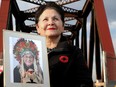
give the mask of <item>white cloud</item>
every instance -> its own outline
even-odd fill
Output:
[[[113,38],[112,40],[114,48],[115,53],[116,55],[116,38]]]
[[[112,21],[114,22],[110,22],[109,25],[110,29],[116,29],[116,21]]]
[[[1,0],[0,1],[0,8],[1,6]]]

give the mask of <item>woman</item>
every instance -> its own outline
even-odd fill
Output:
[[[24,40],[26,39],[22,38],[21,39],[20,38],[14,46],[13,53],[14,54],[16,59],[19,63],[19,65],[17,65],[14,69],[14,82],[29,83],[38,83],[42,84],[43,82],[43,77],[41,68],[39,64],[38,55],[38,50],[35,43],[34,42],[29,40]]]
[[[40,6],[36,13],[36,28],[39,35],[47,37],[46,38],[46,43],[48,51],[49,68],[50,76],[50,82],[51,87],[93,87],[93,84],[91,75],[88,69],[84,57],[83,59],[83,55],[80,49],[71,45],[67,40],[62,34],[64,30],[64,12],[62,8],[53,2],[48,2],[50,3],[46,3],[46,5],[44,5]]]

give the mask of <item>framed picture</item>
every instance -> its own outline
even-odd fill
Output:
[[[4,87],[50,87],[49,74],[48,62],[47,53],[45,38],[46,37],[44,37],[34,34],[19,32],[7,30],[3,30],[3,47],[4,63],[3,61],[4,69]]]

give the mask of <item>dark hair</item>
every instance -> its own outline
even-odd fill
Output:
[[[37,24],[39,20],[38,20],[40,16],[43,12],[44,11],[49,8],[51,8],[55,10],[60,14],[62,22],[64,23],[64,11],[61,6],[58,5],[54,2],[47,2],[46,5],[41,5],[38,9],[35,14],[35,23]]]

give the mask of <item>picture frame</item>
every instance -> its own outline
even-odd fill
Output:
[[[3,55],[4,59],[3,62],[4,70],[3,68],[4,72],[4,87],[50,87],[49,74],[48,60],[47,55],[47,50],[46,46],[45,37],[34,34],[21,32],[9,30],[5,30],[4,28],[3,33]],[[19,45],[15,44],[20,42],[17,42],[21,39],[28,41],[25,43],[27,43],[31,41],[35,43],[38,50],[39,48],[38,54],[40,55],[36,57],[33,55],[32,58],[34,57],[35,62],[33,63],[33,67],[35,66],[36,68],[33,69],[33,74],[32,72],[27,73],[26,69],[25,71],[24,68],[25,70],[25,65],[23,61],[24,57],[25,54],[28,53],[30,54],[31,52],[29,49],[33,49],[34,47],[31,46],[27,48],[23,48],[24,44]],[[42,78],[43,82],[42,83],[38,83],[36,79],[36,82],[32,82],[35,80],[36,77],[38,79],[36,75],[38,75],[39,71],[38,64],[40,67],[42,72],[40,76],[44,78]],[[18,70],[16,70],[21,72],[17,72],[20,74],[16,74],[16,76],[20,75],[20,82],[15,82],[15,74],[14,70],[17,66],[18,68]],[[34,52],[32,51],[32,54],[36,53],[34,49]],[[20,46],[22,47],[19,47],[20,51],[19,49],[18,51],[18,46]],[[29,82],[26,82],[26,81],[28,78]],[[25,49],[26,51],[23,52],[22,49],[24,50]],[[28,57],[26,58],[30,58],[32,57]],[[25,52],[27,51],[28,49],[28,52]],[[35,61],[39,60],[38,61],[38,62]],[[24,67],[21,66],[24,65]],[[16,79],[18,79],[17,76]],[[25,78],[26,78],[26,79],[22,79]],[[19,56],[20,54],[20,58]],[[20,63],[19,61],[20,59]],[[30,70],[29,68],[28,70]],[[33,48],[30,48],[31,47]],[[37,67],[36,66],[37,64]]]

